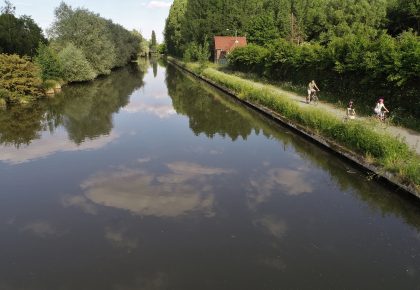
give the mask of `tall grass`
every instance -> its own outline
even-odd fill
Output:
[[[250,81],[231,75],[221,72],[213,68],[200,69],[198,64],[189,63],[185,64],[180,63],[186,68],[226,88],[234,93],[238,98],[266,107],[279,114],[283,117],[303,127],[308,131],[328,139],[355,153],[362,158],[364,162],[369,162],[385,171],[393,174],[399,182],[413,187],[416,191],[420,191],[420,156],[415,153],[404,141],[383,132],[376,131],[368,121],[354,120],[355,121],[345,123],[336,116],[326,111],[312,107],[301,107],[278,91],[271,89],[267,86],[258,87]]]

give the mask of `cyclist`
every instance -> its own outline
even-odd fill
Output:
[[[347,118],[352,119],[354,119],[356,115],[356,114],[355,110],[353,106],[354,106],[353,100],[350,100],[349,104],[348,102],[347,110],[347,114],[346,112]]]
[[[389,112],[390,111],[386,108],[384,104],[384,100],[382,98],[378,100],[374,109],[374,113],[375,112],[377,117],[382,121],[384,120],[385,116],[385,112]],[[384,111],[381,110],[384,109]]]
[[[314,80],[312,80],[308,85],[308,95],[306,99],[306,102],[309,103],[311,102],[311,98],[313,94],[317,91],[320,91],[316,84]]]

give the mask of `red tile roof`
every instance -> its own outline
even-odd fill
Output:
[[[237,47],[242,47],[247,45],[246,37],[224,36],[214,36],[215,48],[216,50],[229,51],[230,51]]]

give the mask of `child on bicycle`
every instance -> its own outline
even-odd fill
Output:
[[[374,107],[374,112],[375,112],[377,117],[382,121],[384,120],[385,116],[385,112],[389,113],[389,110],[385,107],[384,102],[384,101],[381,97],[377,102],[375,108]],[[384,110],[384,111],[382,110],[383,108]]]
[[[355,110],[353,106],[354,106],[353,100],[350,100],[347,107],[347,113],[346,111],[347,118],[351,119],[355,119],[356,114]]]

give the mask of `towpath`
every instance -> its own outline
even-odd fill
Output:
[[[403,140],[415,151],[420,155],[420,132],[405,128],[401,127],[394,126],[390,126],[386,128],[382,128],[378,121],[377,131],[384,131]],[[268,85],[269,88],[278,92],[288,97],[296,102],[300,106],[315,106],[312,104],[307,104],[305,101],[305,97],[289,91],[287,91],[276,86]],[[345,116],[345,112],[342,108],[338,108],[333,105],[329,103],[322,102],[322,95],[320,96],[321,102],[318,103],[317,107],[323,109],[336,115],[337,117],[342,118]],[[257,86],[263,86],[263,84],[253,81],[252,82]],[[368,117],[357,116],[357,118],[361,119],[365,119]],[[267,86],[265,83],[264,85],[266,88]]]

